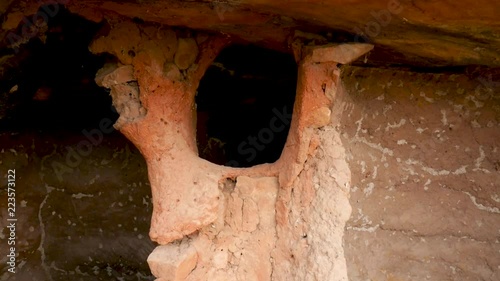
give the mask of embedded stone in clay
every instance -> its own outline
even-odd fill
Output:
[[[111,89],[111,95],[113,99],[113,105],[120,115],[114,126],[118,128],[122,127],[125,123],[134,122],[145,116],[146,110],[142,105],[139,96],[139,87],[134,76],[133,66],[129,65],[117,66],[112,64],[108,64],[98,71],[95,80],[98,85]]]
[[[165,77],[169,78],[168,79],[176,81],[181,79],[181,73],[179,69],[174,63],[168,62],[164,64],[163,70]]]
[[[157,277],[162,278],[167,278],[164,280],[185,280],[186,278],[195,267],[198,260],[198,254],[194,246],[185,239],[179,244],[174,244],[174,243],[162,246],[158,246],[149,256],[147,261],[153,274]]]
[[[182,38],[178,40],[178,46],[177,51],[174,58],[175,63],[179,69],[184,70],[188,68],[195,62],[199,52],[198,47],[196,41],[192,38]]]
[[[97,72],[95,80],[97,85],[102,86],[109,88],[113,85],[123,84],[128,82],[135,81],[134,72],[132,65],[125,65],[117,67],[112,65],[107,65]]]

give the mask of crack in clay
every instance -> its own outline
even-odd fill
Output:
[[[368,227],[364,226],[347,226],[346,229],[349,230],[357,231],[362,232],[367,232],[372,233],[376,231],[376,230],[380,228],[380,226],[378,223],[377,225]]]
[[[449,237],[456,239],[465,239],[470,240],[474,242],[481,243],[489,243],[491,242],[480,240],[479,240],[470,236],[466,235],[459,236],[454,234],[445,234],[447,233],[439,234],[425,234],[419,233],[415,230],[411,230],[397,229],[390,228],[380,227],[380,230],[385,231],[402,233],[403,235],[419,238],[435,238],[444,237],[445,240],[448,236]]]
[[[475,206],[477,208],[480,210],[485,211],[492,213],[500,214],[500,209],[496,207],[489,207],[484,205],[477,202],[477,198],[470,193],[466,191],[458,190],[451,188],[447,186],[440,186],[443,188],[451,191],[463,193],[467,195],[471,201]]]
[[[477,202],[477,198],[469,193],[470,192],[462,191],[462,193],[463,193],[469,196],[469,197],[472,202],[478,209],[492,213],[500,214],[500,209],[496,207],[488,207],[481,204]]]
[[[482,163],[486,157],[482,146],[479,146],[479,151],[480,155],[475,161],[475,169],[474,167],[473,171],[481,171],[488,174],[491,173],[489,170],[482,168],[481,167]]]
[[[404,162],[405,164],[410,166],[417,165],[424,171],[433,176],[447,176],[451,174],[456,175],[464,174],[466,173],[466,169],[469,165],[463,165],[459,168],[458,168],[451,172],[452,171],[446,170],[437,170],[431,167],[426,166],[420,161],[409,158]]]
[[[48,278],[48,280],[53,280],[50,272],[50,268],[46,264],[46,256],[44,246],[46,235],[45,230],[45,226],[43,222],[42,213],[43,206],[44,206],[50,194],[55,188],[48,185],[46,185],[47,194],[46,195],[41,203],[39,207],[38,213],[38,217],[39,221],[41,237],[39,246],[37,250],[40,252],[41,256],[41,265],[43,268]]]
[[[390,156],[393,156],[394,154],[392,150],[388,148],[384,147],[379,144],[372,143],[366,140],[366,138],[356,136],[351,139],[351,143],[353,142],[357,142],[362,143],[368,146],[381,152],[385,155],[386,154]]]
[[[489,241],[479,240],[470,236],[466,235],[458,236],[460,235],[442,233],[444,234],[423,234],[419,233],[415,230],[402,229],[392,228],[388,228],[378,224],[374,226],[349,226],[345,229],[362,232],[368,232],[372,233],[378,230],[383,231],[400,233],[406,236],[414,237],[419,238],[437,238],[441,237],[445,238],[450,237],[457,239],[465,239],[470,240],[474,242],[481,243],[490,243]]]
[[[406,124],[406,119],[402,118],[399,123],[392,123],[394,124],[388,123],[385,129],[386,132],[390,130],[388,129],[393,129],[398,128]]]

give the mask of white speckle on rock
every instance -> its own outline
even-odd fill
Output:
[[[424,131],[428,129],[429,128],[425,128],[425,129],[419,127],[419,128],[416,129],[416,131],[420,134],[424,132]]]
[[[372,194],[373,190],[375,186],[373,182],[370,182],[367,186],[363,191],[363,193],[364,193],[366,197]]]
[[[389,131],[387,130],[392,129],[398,128],[406,124],[406,119],[402,118],[399,122],[400,123],[392,123],[394,124],[388,123],[385,129],[385,131]]]
[[[478,120],[472,120],[471,122],[471,126],[474,128],[481,128],[481,125],[476,121]]]
[[[80,193],[76,194],[72,194],[72,197],[78,199],[80,199],[84,197],[93,197],[95,196],[91,194],[87,194]]]
[[[442,109],[441,111],[442,117],[441,121],[444,126],[448,125],[448,122],[446,114],[446,110]]]
[[[423,99],[430,103],[433,103],[434,101],[434,99],[432,98],[427,97],[425,93],[424,92],[420,92],[420,97],[421,97],[425,98]]]
[[[466,171],[467,165],[463,165],[465,166],[462,166],[454,171],[452,174],[457,175],[464,174],[468,171]]]

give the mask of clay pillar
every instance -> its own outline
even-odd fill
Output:
[[[95,53],[107,52],[117,56],[119,63],[106,65],[97,75],[96,81],[102,85],[111,89],[114,105],[120,115],[115,127],[134,143],[146,159],[152,191],[154,207],[150,233],[151,239],[161,244],[166,244],[193,232],[215,220],[217,211],[219,193],[217,184],[219,171],[214,171],[215,167],[197,157],[194,95],[200,79],[206,69],[226,42],[223,38],[191,34],[157,26],[138,26],[129,22],[114,23],[109,34],[95,39],[90,48]]]
[[[147,259],[153,274],[161,280],[346,280],[346,270],[342,244],[344,226],[351,213],[348,199],[350,174],[339,132],[335,126],[342,94],[337,63],[347,63],[371,49],[371,45],[333,45],[303,48],[296,43],[294,49],[299,68],[297,95],[290,131],[282,156],[277,162],[244,169],[219,166],[199,158],[196,149],[196,115],[194,96],[198,84],[206,69],[229,40],[221,37],[125,22],[112,23],[110,34],[95,39],[90,48],[95,53],[109,52],[118,58],[118,62],[106,65],[97,75],[96,82],[110,89],[114,105],[121,115],[115,126],[138,147],[147,161],[154,206],[150,234],[151,239],[161,244]]]

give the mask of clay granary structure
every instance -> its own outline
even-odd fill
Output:
[[[244,281],[500,280],[500,1],[351,0],[221,0],[94,0],[3,0],[0,4],[0,147],[2,248],[0,280],[71,280]]]

